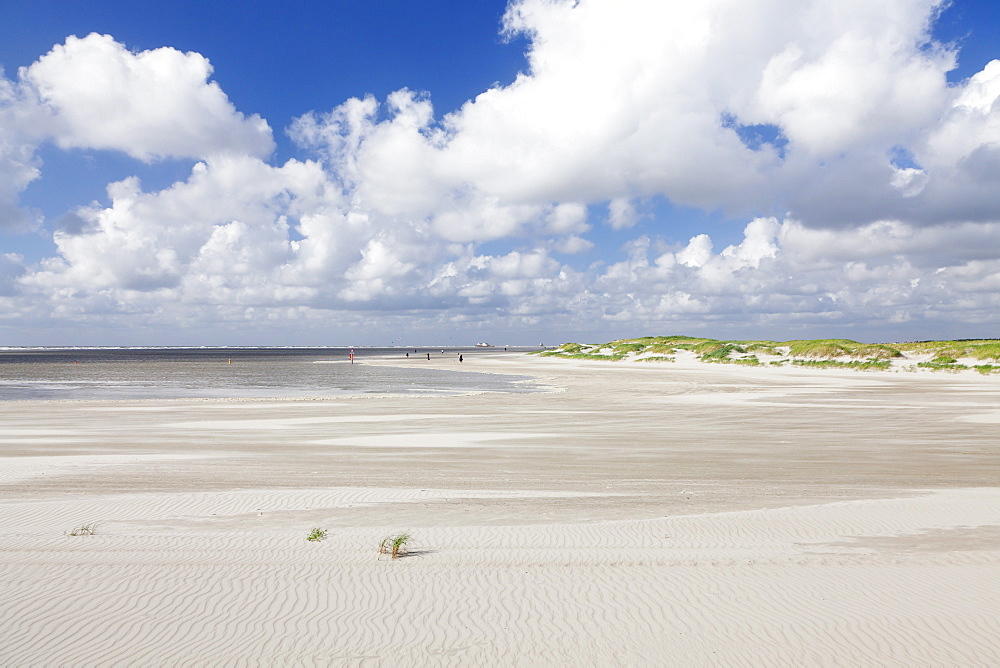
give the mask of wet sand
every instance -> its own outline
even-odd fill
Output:
[[[543,393],[246,400],[160,400],[113,402],[10,402],[0,404],[0,659],[3,665],[201,664],[494,665],[987,665],[1000,663],[1000,438],[1000,379],[975,375],[716,366],[696,363],[613,363],[475,354],[430,362],[440,368],[535,376]],[[414,534],[410,556],[395,561],[376,558],[381,537],[401,529]],[[98,521],[97,535],[69,537],[64,532]],[[314,526],[328,529],[327,540],[311,543],[304,538]],[[426,360],[388,360],[368,364],[427,365]]]

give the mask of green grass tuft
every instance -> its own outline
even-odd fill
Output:
[[[326,529],[317,528],[313,528],[307,536],[305,540],[316,542],[324,540],[327,536],[328,532]]]
[[[396,559],[407,552],[407,546],[412,537],[409,533],[404,532],[384,537],[380,544],[378,551],[379,555],[390,555],[391,559]]]
[[[87,536],[94,535],[96,532],[97,523],[90,523],[74,528],[73,530],[66,533],[67,536]]]

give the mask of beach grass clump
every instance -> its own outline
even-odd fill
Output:
[[[650,345],[669,345],[681,342],[700,341],[705,339],[676,335],[670,336],[650,336],[628,339],[628,341]]]
[[[888,370],[892,363],[888,360],[845,361],[825,359],[791,359],[792,364],[797,366],[827,368],[846,368],[864,371],[881,370]]]
[[[954,358],[971,357],[978,360],[1000,360],[1000,341],[992,339],[932,341],[911,342],[897,345],[901,350],[918,354],[932,354],[936,357],[949,357]]]
[[[538,351],[538,356],[564,356],[570,354],[578,353],[584,350],[586,348],[582,344],[569,342],[571,343],[565,343],[558,347],[552,350]]]
[[[677,358],[670,356],[652,355],[645,357],[639,358],[638,362],[639,361],[648,362],[675,362]]]
[[[734,364],[748,366],[762,366],[762,364],[756,355],[751,355],[746,357],[730,359],[729,362]]]
[[[391,559],[396,559],[407,553],[407,546],[413,537],[407,531],[387,536],[381,541],[378,551],[378,555],[389,555]]]
[[[562,355],[560,356],[567,359],[580,359],[604,361],[617,361],[624,358],[626,354],[613,354],[593,353],[577,353]]]
[[[616,341],[608,344],[589,344],[567,343],[555,349],[538,353],[539,356],[552,357],[559,357],[567,359],[579,359],[609,361],[617,361],[625,358],[634,349],[640,353],[644,348],[641,344],[624,344],[619,348]]]
[[[869,359],[882,360],[899,358],[903,356],[901,351],[896,348],[882,344],[873,344],[869,345],[862,345],[851,351],[850,356],[859,359]]]
[[[324,540],[327,536],[328,532],[326,529],[318,528],[313,528],[307,536],[306,539],[307,541],[318,542]]]
[[[698,346],[696,352],[700,353],[702,361],[709,362],[721,362],[730,361],[730,355],[733,353],[745,353],[746,349],[733,343],[715,342],[708,342]]]
[[[802,358],[829,359],[849,356],[854,349],[862,345],[857,342],[844,339],[821,339],[817,340],[803,340],[789,341],[785,343],[789,348],[789,355],[793,357]]]
[[[640,353],[646,351],[647,345],[642,343],[624,342],[614,342],[612,348],[615,354],[619,354],[626,355],[630,353]]]
[[[749,353],[779,356],[782,354],[780,350],[774,342],[760,341],[756,341],[752,342],[748,342],[745,346],[746,351]]]
[[[949,365],[956,364],[958,360],[956,358],[944,355],[940,355],[930,360],[930,363],[937,365]]]
[[[717,351],[727,345],[722,341],[707,339],[699,342],[690,344],[687,348],[700,355],[703,355]]]
[[[919,362],[916,367],[925,368],[934,371],[947,371],[956,372],[970,368],[965,365],[952,362],[945,362],[943,363],[933,360],[929,362]],[[938,359],[954,359],[952,358],[935,358]]]
[[[680,335],[670,335],[672,336],[647,337],[652,344],[665,345],[686,345],[690,344],[694,345],[711,340],[703,337],[692,337]]]
[[[697,347],[707,344],[720,344],[722,343],[713,339],[678,336],[665,337],[659,341],[659,345],[668,345],[678,349],[699,352]]]
[[[987,364],[985,365],[977,365],[973,366],[973,369],[982,374],[987,375],[996,373],[1000,373],[1000,366]]]
[[[970,355],[978,360],[1000,360],[1000,342],[986,342],[971,347]]]
[[[625,343],[637,343],[645,345],[649,345],[657,341],[659,337],[648,336],[634,338],[624,339],[617,340],[620,342]]]
[[[89,523],[76,527],[65,534],[68,536],[88,536],[95,535],[96,531],[97,523]]]
[[[926,353],[935,351],[942,347],[942,344],[948,343],[950,342],[938,341],[918,341],[914,342],[908,342],[896,344],[903,351],[915,353]]]
[[[761,366],[762,364],[756,355],[749,355],[742,357],[731,357],[733,353],[745,354],[745,349],[740,346],[733,344],[727,344],[714,351],[703,354],[700,359],[704,362],[711,363],[733,364],[747,366]]]
[[[970,352],[970,347],[956,342],[946,342],[945,344],[937,348],[933,351],[936,357],[944,357],[959,358],[968,356]]]

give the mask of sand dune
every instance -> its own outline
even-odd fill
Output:
[[[0,662],[5,665],[934,665],[1000,665],[1000,459],[992,422],[976,419],[995,414],[996,383],[920,376],[635,365],[468,356],[465,363],[480,371],[534,373],[561,390],[543,394],[251,402],[150,402],[144,406],[78,402],[0,405],[4,443],[0,466]],[[414,534],[410,555],[393,561],[375,554],[381,537],[401,529]],[[67,530],[99,521],[93,536],[65,536]],[[320,543],[304,540],[313,526],[329,530]]]

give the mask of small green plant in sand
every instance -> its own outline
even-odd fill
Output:
[[[407,546],[412,537],[411,534],[403,532],[385,537],[381,542],[378,551],[379,555],[390,555],[391,559],[396,559],[407,552]]]
[[[97,523],[91,523],[76,527],[71,531],[67,532],[66,536],[85,536],[94,535],[96,532]]]
[[[305,540],[316,542],[324,540],[326,538],[328,531],[325,529],[317,528],[313,528],[307,536]]]

